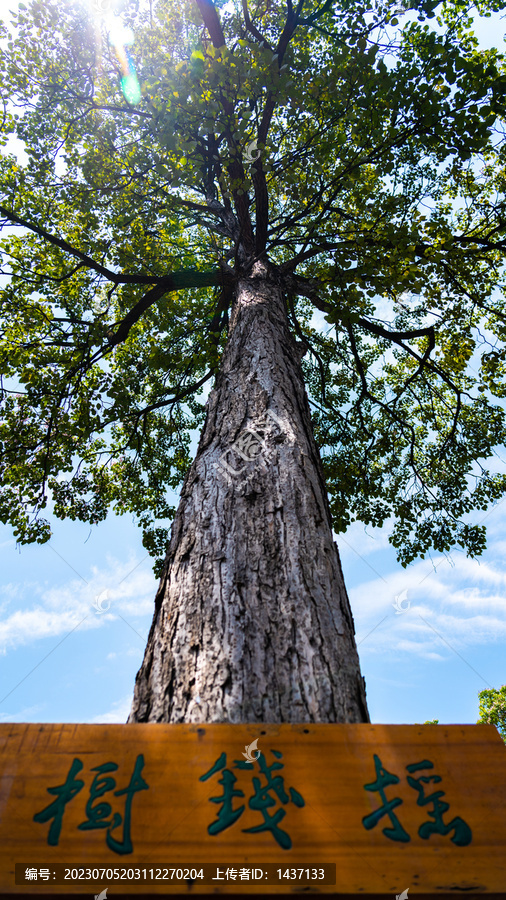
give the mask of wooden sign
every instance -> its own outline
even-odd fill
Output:
[[[506,898],[506,749],[494,726],[276,725],[136,725],[0,724],[0,897],[76,896],[117,898],[220,893],[234,894],[321,893],[344,897],[412,898],[457,896]]]

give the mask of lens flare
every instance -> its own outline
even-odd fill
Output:
[[[123,94],[128,103],[135,105],[140,102],[142,96],[140,87],[134,67],[132,65],[132,71],[126,76],[121,79],[121,86]]]
[[[117,57],[122,69],[121,88],[126,101],[132,105],[139,103],[141,99],[141,91],[134,64],[128,49],[134,43],[134,35],[131,29],[124,26],[120,19],[114,16],[109,19],[108,23],[110,40],[115,49]]]

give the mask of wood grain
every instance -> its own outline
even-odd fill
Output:
[[[110,898],[211,893],[243,894],[309,892],[391,899],[408,887],[413,896],[506,896],[506,749],[493,725],[416,726],[353,724],[256,725],[144,725],[0,724],[0,896],[93,896],[108,885]],[[238,868],[277,863],[282,869],[336,862],[336,886],[292,882],[276,886],[234,882],[192,886],[125,884],[14,884],[14,863],[46,868],[55,863],[85,867],[115,867],[194,866],[211,863]],[[110,802],[110,822],[114,813],[124,816],[126,802],[130,797],[132,853],[120,854],[107,845],[107,833],[121,845],[123,826],[79,829],[90,817],[90,789],[98,767],[115,763],[118,769],[100,776],[114,778],[115,784],[91,805]],[[75,758],[83,764],[76,776],[84,784],[64,807],[58,843],[50,847],[47,840],[52,821],[33,821],[58,796],[47,789],[63,785]],[[376,781],[375,754],[385,770],[400,780],[384,787],[385,799],[403,801],[392,810],[407,840],[386,837],[382,829],[394,827],[387,814],[367,830],[362,820],[383,805],[378,791],[364,789]],[[436,791],[449,808],[440,815],[445,826],[456,819],[465,825],[423,838],[418,833],[424,823],[434,822],[434,802],[417,803],[421,792],[407,780],[436,776],[442,780],[425,782],[425,796]],[[282,778],[261,795],[268,778],[256,761],[249,770],[236,767],[245,749],[256,737],[266,768],[277,762],[283,767],[269,770],[271,779]],[[209,798],[220,798],[230,774],[236,778],[232,788],[244,792],[231,798],[232,812],[245,808],[233,824],[219,825],[224,805]],[[285,811],[278,824],[292,845],[283,849],[255,799],[254,778],[258,785],[257,800],[269,796],[274,804],[264,808],[269,816]],[[145,758],[141,776],[148,788],[116,796],[114,791],[127,789],[140,753]],[[432,761],[433,767],[409,773],[406,766]],[[222,768],[204,781],[202,777],[221,759]],[[264,831],[244,831],[263,825]],[[466,827],[472,836],[466,844]]]

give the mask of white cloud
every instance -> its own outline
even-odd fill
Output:
[[[121,658],[121,656],[142,658],[144,652],[138,647],[131,647],[122,652],[111,651],[107,655],[105,660],[115,660]]]
[[[25,722],[31,720],[35,714],[39,714],[45,707],[41,704],[27,707],[16,713],[0,713],[0,722],[8,723],[15,722]]]
[[[33,603],[25,609],[20,608],[0,620],[0,653],[5,653],[8,648],[27,644],[42,638],[59,636],[76,628],[86,629],[103,627],[106,622],[112,621],[117,613],[128,619],[146,615],[152,612],[157,583],[149,566],[149,559],[142,568],[136,559],[121,563],[115,559],[107,559],[108,567],[104,569],[93,568],[87,583],[82,580],[74,579],[61,586],[47,588],[27,582],[18,586],[17,599],[18,607],[29,596]],[[97,608],[97,598],[102,598]],[[6,585],[7,593],[12,585]],[[37,600],[33,604],[34,594]]]
[[[429,660],[444,660],[453,651],[465,655],[466,649],[506,639],[506,573],[502,569],[503,562],[502,541],[490,542],[486,563],[467,558],[463,553],[455,552],[450,562],[443,556],[415,562],[405,570],[395,570],[387,575],[365,580],[349,591],[360,651],[375,654],[407,653]],[[394,606],[396,597],[400,598],[403,611],[399,613]]]
[[[118,701],[113,702],[112,707],[110,711],[96,716],[89,720],[89,724],[125,724],[131,709],[132,700],[132,696],[130,695]]]
[[[15,544],[15,540],[16,539],[13,538],[0,542],[0,549],[5,548],[3,547],[11,546]]]

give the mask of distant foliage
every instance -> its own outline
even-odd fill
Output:
[[[479,693],[479,709],[480,717],[477,723],[492,724],[496,726],[504,742],[506,743],[506,684],[497,689],[484,690]]]

